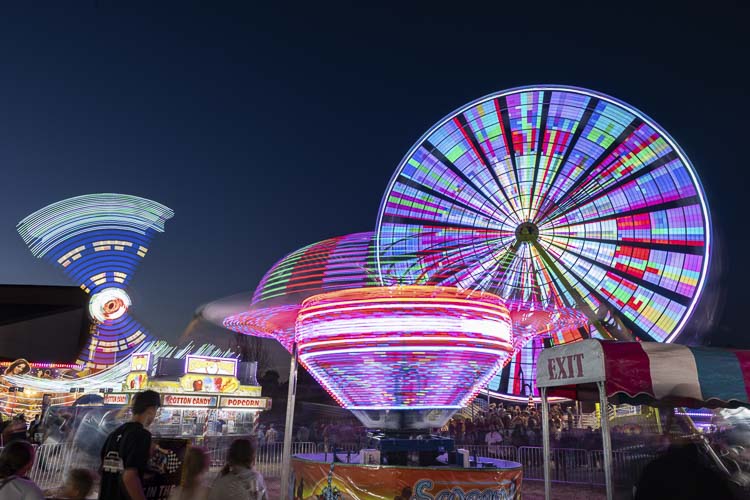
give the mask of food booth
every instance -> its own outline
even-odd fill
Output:
[[[160,364],[155,371],[156,375],[151,375],[151,354],[147,352],[131,355],[131,370],[124,381],[122,391],[103,394],[104,406],[128,406],[134,393],[148,389],[160,392],[162,407],[159,415],[152,428],[158,435],[188,438],[196,442],[215,436],[252,434],[255,429],[259,413],[271,407],[271,399],[261,396],[261,388],[255,380],[256,363],[241,363],[236,359],[189,355],[183,360],[160,360]]]

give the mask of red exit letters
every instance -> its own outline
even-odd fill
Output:
[[[584,353],[579,353],[561,357],[549,358],[548,361],[548,366],[549,378],[552,380],[557,380],[578,377],[582,377],[584,373],[582,361],[584,357]]]

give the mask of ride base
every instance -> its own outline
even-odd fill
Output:
[[[286,498],[302,500],[323,498],[369,500],[388,498],[399,499],[476,498],[521,499],[522,468],[520,463],[492,458],[470,456],[467,450],[455,449],[454,440],[438,436],[405,434],[376,434],[369,437],[369,448],[354,452],[333,451],[321,453],[296,455],[292,459],[292,476]]]

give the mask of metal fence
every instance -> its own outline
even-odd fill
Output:
[[[82,453],[72,444],[47,444],[36,447],[35,462],[29,475],[43,490],[61,485],[69,468],[76,467],[98,468],[98,463],[91,462],[92,458]],[[601,450],[568,449],[552,448],[551,452],[551,479],[556,482],[587,484],[604,484],[603,454]],[[487,457],[520,462],[523,467],[524,480],[544,480],[543,449],[538,447],[471,445],[457,447],[469,450],[471,457]],[[632,451],[613,451],[613,481],[622,486],[635,484],[646,464],[655,458],[654,454]],[[281,475],[283,449],[283,442],[259,446],[255,468],[266,477],[275,478]],[[210,469],[213,474],[217,473],[226,460],[230,440],[221,440],[206,448],[210,458]],[[292,454],[327,453],[330,460],[331,449],[322,443],[297,442],[292,445]],[[361,447],[358,443],[342,443],[335,448],[342,461],[349,453],[355,459]]]

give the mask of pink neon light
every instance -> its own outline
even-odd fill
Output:
[[[404,286],[353,289],[320,294],[304,301],[298,315],[295,336],[301,363],[342,406],[349,409],[389,409],[458,408],[469,403],[496,372],[513,349],[510,315],[500,298],[488,293],[466,291],[448,287]]]

